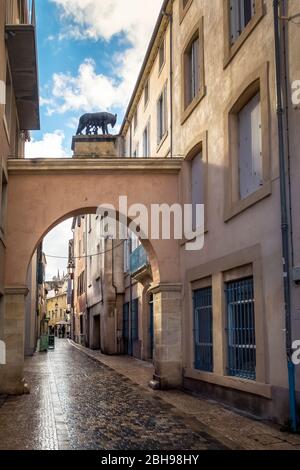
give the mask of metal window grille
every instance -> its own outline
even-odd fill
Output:
[[[132,339],[133,341],[138,340],[139,336],[138,335],[138,299],[136,299],[132,301],[131,308],[131,325]]]
[[[227,319],[228,349],[228,372],[230,376],[235,376],[246,379],[256,380],[256,349],[255,326],[254,299],[254,288],[253,277],[245,279],[226,283]]]
[[[129,338],[129,303],[125,303],[123,307],[123,338],[126,340],[130,339]]]
[[[212,306],[212,287],[198,290],[194,292],[194,332],[195,354],[195,368],[202,371],[213,372],[213,329]]]

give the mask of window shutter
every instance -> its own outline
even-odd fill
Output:
[[[260,96],[261,95],[257,94],[254,100],[253,105],[253,109],[251,115],[252,141],[252,173],[253,183],[256,188],[263,184],[262,163],[262,134],[261,130],[262,126],[261,119],[261,109]]]
[[[167,132],[168,126],[168,112],[167,103],[168,105],[167,95],[168,89],[167,84],[165,84],[163,98],[163,128],[162,135],[163,135]]]
[[[157,146],[160,142],[160,97],[157,102]]]
[[[148,134],[147,144],[148,148],[147,149],[147,157],[150,157],[151,155],[150,139],[150,122],[149,120],[147,127],[147,136]]]
[[[200,50],[200,42],[199,37],[195,40],[194,44],[195,62],[195,95],[197,95],[199,91],[200,87],[200,56],[199,58]]]
[[[240,0],[230,0],[230,39],[231,45],[233,45],[239,35],[239,22],[238,5],[238,1]]]
[[[263,181],[262,162],[262,150],[261,127],[261,116],[260,95],[259,93],[252,98],[252,99],[240,112],[238,117],[239,133],[239,167],[240,189],[240,196],[242,199],[254,192],[261,186]]]

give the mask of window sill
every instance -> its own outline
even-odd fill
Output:
[[[199,380],[220,386],[229,388],[264,397],[268,399],[272,399],[272,386],[269,384],[262,383],[240,378],[220,375],[215,373],[204,372],[193,369],[187,368],[184,373],[184,377]]]
[[[233,218],[254,205],[272,194],[272,185],[271,181],[268,181],[259,189],[244,199],[240,200],[228,207],[225,207],[224,222],[228,222]]]
[[[156,152],[158,153],[161,148],[166,140],[168,136],[168,132],[167,130],[161,139],[157,146]]]
[[[199,92],[199,93],[193,100],[185,109],[186,110],[182,111],[181,121],[181,125],[183,125],[185,122],[190,116],[195,109],[199,104],[206,94],[206,87],[204,86]]]
[[[238,52],[244,43],[255,28],[264,16],[265,14],[265,8],[262,2],[259,4],[259,8],[257,12],[250,21],[234,44],[231,46],[227,39],[230,37],[230,30],[228,29],[225,34],[227,34],[225,38],[227,46],[225,46],[226,50],[225,49],[225,54],[223,67],[226,68]]]

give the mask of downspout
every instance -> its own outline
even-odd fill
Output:
[[[289,237],[290,231],[288,213],[286,174],[286,160],[284,138],[284,114],[282,94],[281,59],[281,41],[279,21],[279,10],[280,0],[273,0],[274,20],[275,48],[276,81],[277,101],[278,136],[279,144],[280,199],[281,205],[281,222],[282,244],[283,265],[284,269],[283,275],[285,314],[286,342],[286,348],[288,375],[290,413],[291,428],[295,433],[297,430],[296,402],[295,383],[295,367],[292,361],[292,337],[291,306],[290,273],[290,256]]]
[[[117,337],[118,329],[118,318],[117,305],[118,289],[115,283],[115,258],[114,260],[115,252],[114,241],[112,238],[112,254],[111,252],[112,258],[112,285],[115,292],[115,305],[114,309],[115,327],[115,349],[116,355],[118,352],[118,335]]]
[[[167,16],[169,18],[170,24],[170,79],[169,77],[170,83],[170,157],[173,158],[173,15],[172,13],[168,13],[165,11],[163,11],[163,15]]]

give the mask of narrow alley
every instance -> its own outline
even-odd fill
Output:
[[[86,450],[90,449],[115,450],[174,450],[225,449],[224,444],[209,436],[199,428],[198,433],[186,424],[183,418],[174,413],[171,406],[153,398],[151,395],[103,364],[95,361],[76,349],[66,340],[58,340],[56,350],[47,354],[38,354],[26,360],[26,377],[31,385],[31,394],[10,398],[0,408],[0,449],[14,450],[19,449],[51,450],[64,449]]]

